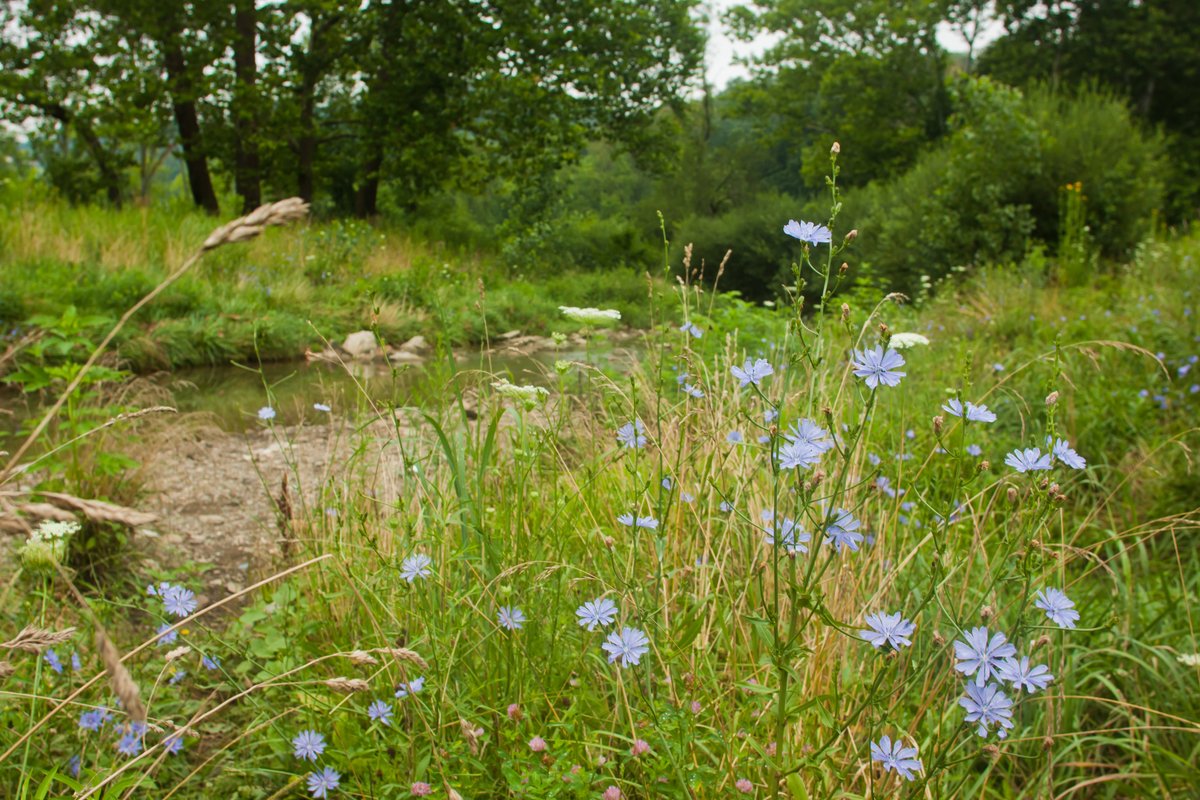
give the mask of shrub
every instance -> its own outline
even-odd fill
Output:
[[[985,78],[963,79],[954,87],[956,107],[951,134],[903,176],[848,195],[846,213],[862,234],[861,255],[892,287],[914,287],[922,275],[940,277],[959,265],[1019,261],[1034,241],[1051,244],[1058,240],[1060,190],[1066,183],[1082,182],[1091,239],[1105,257],[1126,255],[1146,229],[1163,196],[1161,138],[1140,131],[1121,102],[1092,89],[1067,97],[1039,87],[1028,95]]]

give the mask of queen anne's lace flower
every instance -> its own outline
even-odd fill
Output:
[[[583,308],[567,306],[559,306],[560,310],[567,318],[585,325],[604,325],[621,319],[621,311],[614,309]]]

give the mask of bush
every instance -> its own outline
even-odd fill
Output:
[[[791,283],[790,264],[799,258],[800,246],[781,234],[781,230],[787,220],[799,214],[795,199],[780,193],[763,193],[753,197],[749,202],[717,216],[693,216],[683,221],[671,237],[678,250],[672,257],[673,265],[681,262],[683,245],[693,244],[692,263],[697,269],[704,261],[706,282],[715,277],[717,266],[728,251],[733,251],[719,285],[720,289],[738,292],[749,299],[763,299],[776,296],[783,285]]]
[[[985,78],[967,79],[954,86],[956,109],[950,135],[903,176],[850,194],[846,202],[847,219],[862,232],[858,253],[891,287],[912,288],[922,276],[941,277],[958,265],[1019,261],[1036,240],[1051,245],[1059,240],[1060,192],[1066,183],[1082,182],[1090,239],[1105,257],[1125,256],[1147,228],[1163,197],[1163,147],[1160,137],[1141,132],[1121,102],[1091,89],[1074,96],[1061,96],[1039,87],[1028,95]]]

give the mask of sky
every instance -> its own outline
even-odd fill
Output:
[[[764,51],[771,44],[771,37],[763,35],[751,42],[740,42],[731,37],[720,20],[721,14],[730,7],[745,4],[747,0],[706,0],[710,19],[708,27],[709,38],[706,56],[708,79],[715,90],[723,89],[732,79],[749,77],[749,70],[737,63],[737,59],[752,57]],[[947,25],[943,24],[938,31],[938,40],[942,47],[951,52],[967,52],[967,42]],[[994,22],[984,28],[977,42],[977,50],[998,37],[1003,30],[999,23]]]

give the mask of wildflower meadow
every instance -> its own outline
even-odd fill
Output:
[[[228,592],[193,565],[135,566],[121,585],[87,586],[71,555],[94,537],[97,513],[63,514],[13,538],[0,611],[0,792],[4,797],[545,798],[1191,797],[1200,781],[1200,659],[1193,612],[1197,589],[1195,427],[1197,409],[1196,239],[1147,243],[1111,285],[1058,292],[1027,273],[993,270],[915,298],[842,283],[859,233],[839,227],[838,148],[830,158],[829,215],[819,221],[778,219],[779,246],[802,242],[787,305],[760,309],[708,288],[699,263],[661,264],[645,283],[646,326],[626,366],[601,361],[618,310],[564,306],[561,314],[587,341],[583,353],[556,359],[533,384],[512,373],[450,372],[434,403],[390,405],[368,396],[316,406],[343,460],[310,483],[293,463],[262,571],[246,588]],[[200,251],[228,248],[300,219],[302,206],[277,204],[216,230]],[[299,429],[285,420],[273,384],[264,381],[260,401],[242,412],[286,454]],[[8,465],[3,480],[19,488],[23,471]],[[274,493],[278,476],[263,476],[262,492]]]

